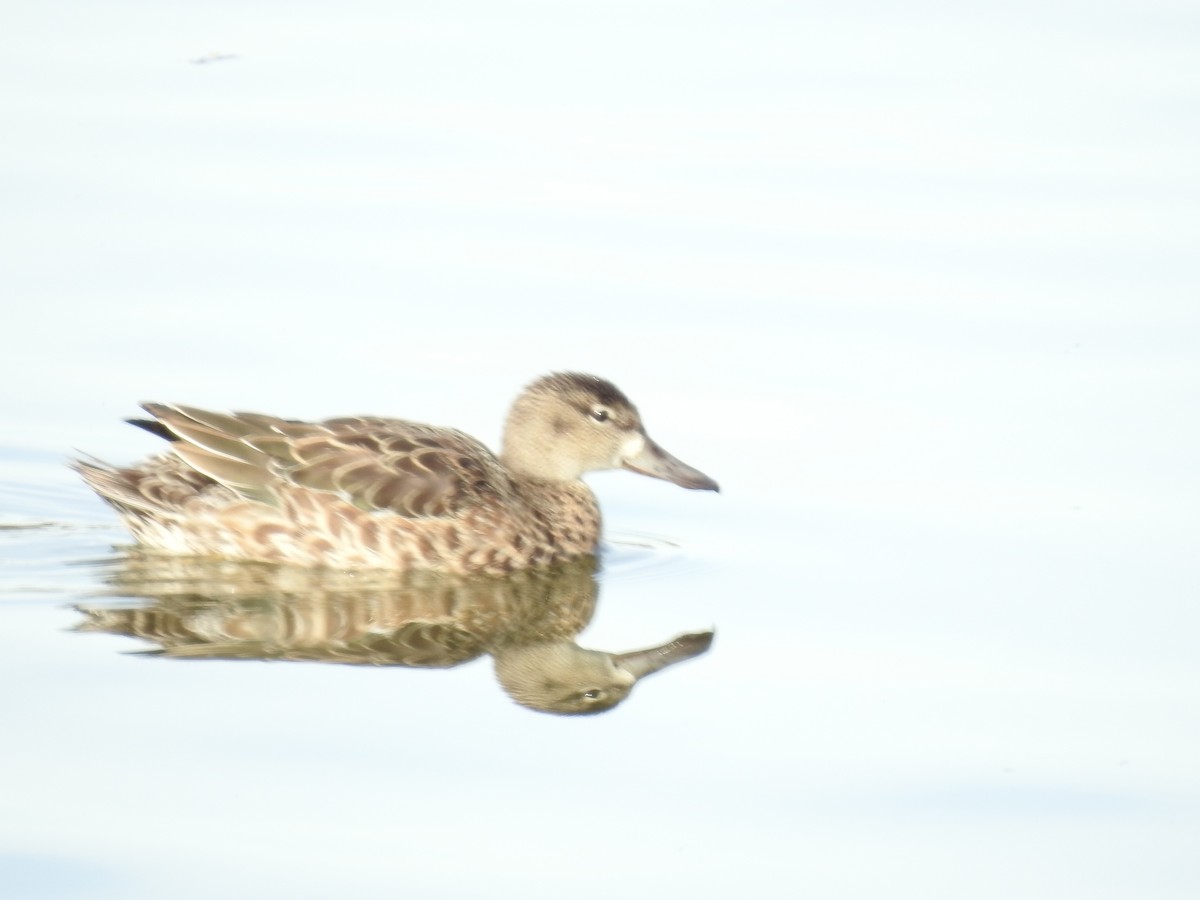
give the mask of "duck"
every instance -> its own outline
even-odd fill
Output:
[[[595,375],[560,371],[535,379],[517,396],[507,415],[499,455],[460,430],[392,418],[351,416],[308,422],[249,412],[216,412],[179,404],[145,403],[141,407],[150,417],[126,420],[168,442],[167,450],[130,467],[117,467],[93,458],[78,458],[71,463],[92,490],[114,509],[142,549],[170,554],[344,569],[431,570],[457,574],[501,574],[553,565],[597,552],[602,530],[598,500],[581,476],[598,470],[625,469],[694,490],[719,491],[718,482],[672,455],[650,438],[635,405],[613,383]]]

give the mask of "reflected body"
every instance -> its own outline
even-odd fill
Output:
[[[556,713],[587,713],[607,710],[624,700],[641,677],[708,650],[713,633],[688,634],[648,649],[615,654],[579,647],[574,638],[591,620],[596,603],[595,557],[585,557],[555,567],[522,571],[506,576],[455,576],[432,572],[358,574],[230,561],[197,559],[136,552],[120,560],[108,580],[114,594],[150,599],[149,607],[131,607],[93,603],[76,607],[86,618],[76,628],[139,637],[159,645],[153,654],[182,659],[262,659],[431,668],[455,666],[487,654],[493,656],[498,680],[513,699],[529,708]]]
[[[585,472],[622,467],[694,489],[717,490],[716,482],[664,451],[647,435],[636,408],[614,385],[595,376],[561,373],[540,378],[525,389],[511,407],[499,456],[463,432],[396,419],[352,416],[310,424],[251,413],[224,414],[180,406],[145,404],[152,419],[130,421],[170,441],[170,451],[127,469],[84,460],[75,465],[89,485],[119,512],[139,544],[168,553],[348,568],[431,569],[462,574],[499,573],[550,565],[595,553],[601,532],[597,499],[580,478]]]

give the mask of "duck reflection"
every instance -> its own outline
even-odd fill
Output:
[[[602,713],[623,701],[640,678],[707,651],[714,635],[711,631],[679,636],[663,644],[620,654],[582,648],[574,640],[594,615],[598,589],[593,556],[553,568],[521,571],[507,576],[455,576],[422,571],[409,573],[320,571],[232,561],[159,556],[134,552],[118,560],[105,579],[111,587],[105,594],[148,599],[150,605],[132,607],[97,601],[76,606],[85,617],[75,630],[119,634],[145,639],[159,645],[146,653],[175,658],[289,660],[414,667],[452,667],[490,653],[500,685],[517,703],[535,710],[567,714]]]

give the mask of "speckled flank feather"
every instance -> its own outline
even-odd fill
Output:
[[[600,536],[600,513],[593,493],[577,476],[584,471],[632,464],[621,455],[631,442],[660,452],[662,472],[636,469],[692,487],[715,487],[715,483],[666,454],[646,437],[636,410],[614,386],[596,377],[567,374],[544,377],[529,387],[513,406],[500,459],[463,432],[395,419],[353,416],[309,424],[252,413],[217,413],[184,406],[145,404],[153,420],[135,422],[153,433],[171,437],[170,451],[130,468],[116,468],[88,460],[74,464],[87,483],[119,512],[136,539],[146,547],[171,553],[350,568],[433,569],[461,573],[497,573],[548,565],[594,552]]]

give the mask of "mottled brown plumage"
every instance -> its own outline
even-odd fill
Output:
[[[463,432],[395,419],[347,416],[310,424],[253,413],[218,413],[185,406],[148,403],[143,408],[154,418],[132,422],[170,440],[170,451],[127,469],[81,460],[75,465],[89,485],[119,512],[136,539],[146,547],[171,553],[350,568],[433,569],[461,573],[497,573],[550,564],[593,553],[600,536],[600,513],[593,493],[579,478],[586,471],[623,467],[692,488],[717,490],[715,482],[661,450],[646,434],[636,409],[613,384],[593,376],[562,372],[535,381],[513,402],[500,457]]]

